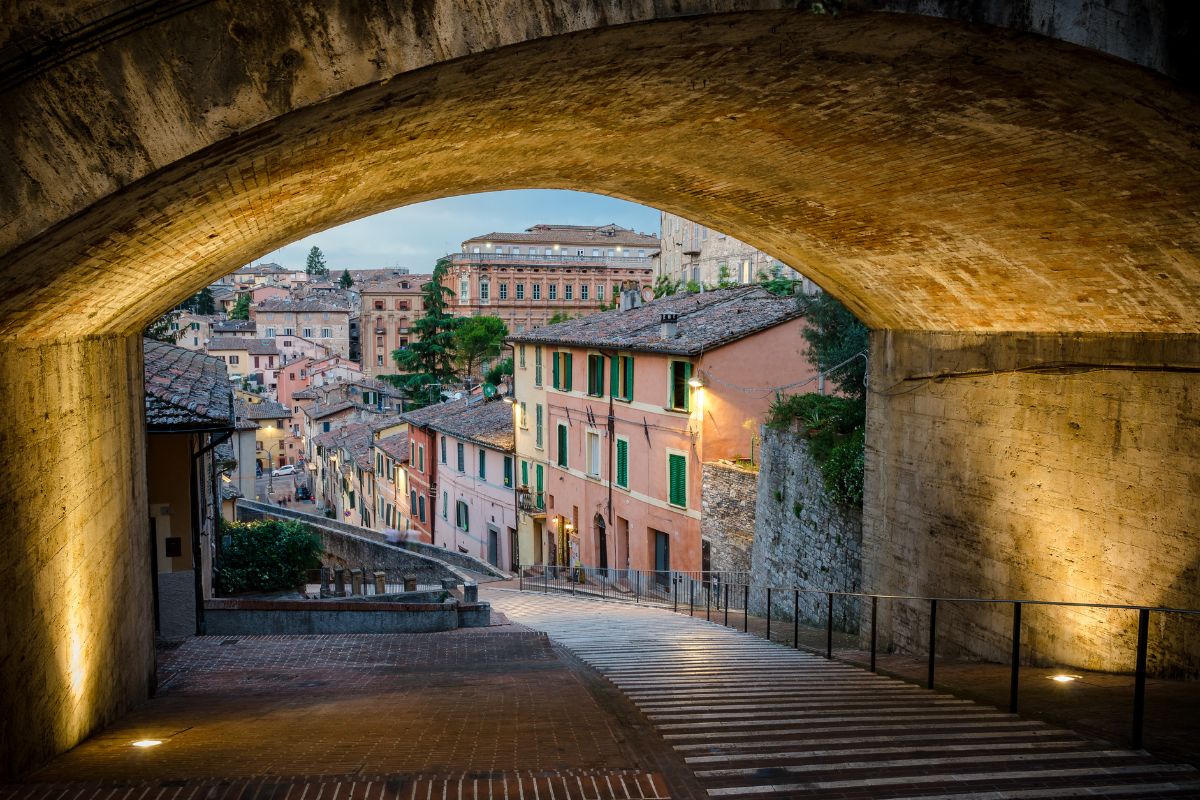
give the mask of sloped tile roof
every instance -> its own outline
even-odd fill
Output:
[[[257,423],[250,419],[248,415],[249,403],[240,399],[234,399],[235,423],[236,430],[255,430],[260,427]]]
[[[333,297],[277,298],[266,298],[255,305],[256,312],[284,312],[288,313],[321,312],[346,313],[351,310],[349,303],[338,296]]]
[[[279,355],[274,339],[262,339],[243,337],[219,337],[209,340],[207,347],[208,351],[238,351],[245,350],[251,355]]]
[[[269,419],[282,419],[290,416],[291,412],[284,406],[277,402],[269,400],[264,400],[261,402],[248,404],[247,417],[252,420]]]
[[[407,431],[403,431],[374,441],[374,445],[380,450],[390,457],[398,461],[406,462],[409,456],[409,436]]]
[[[243,332],[256,330],[256,323],[252,320],[237,320],[226,319],[211,323],[211,329],[215,332]]]
[[[144,342],[144,390],[148,429],[152,431],[193,428],[227,428],[233,425],[233,396],[224,362],[199,351],[193,351],[147,338]]]
[[[776,296],[756,285],[692,294],[673,295],[626,311],[603,312],[564,322],[510,335],[508,341],[650,352],[693,356],[802,316],[797,298]],[[677,336],[667,339],[661,337],[661,315],[668,312],[678,314]]]
[[[513,422],[513,407],[501,400],[484,401],[473,397],[469,403],[466,399],[449,401],[403,415],[410,423],[500,450],[513,453],[515,445]]]
[[[556,225],[539,224],[531,227],[524,232],[493,232],[469,238],[465,242],[480,242],[493,241],[503,243],[509,242],[558,244],[617,245],[658,249],[660,245],[659,237],[641,233],[612,224],[600,226]]]

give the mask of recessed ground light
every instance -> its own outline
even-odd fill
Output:
[[[145,739],[132,742],[132,746],[140,748],[148,748],[158,746],[163,744],[162,740],[152,739]]]
[[[1072,682],[1076,680],[1078,676],[1062,674],[1051,676],[1051,679],[1057,682],[1063,683]]]

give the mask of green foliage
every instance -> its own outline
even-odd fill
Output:
[[[719,264],[718,275],[718,282],[714,288],[721,289],[732,288],[738,286],[738,283],[732,279],[732,275],[727,263],[723,262]]]
[[[761,270],[757,276],[758,284],[764,289],[778,296],[789,296],[794,294],[796,279],[784,276],[781,266],[776,266],[771,275]]]
[[[693,280],[688,280],[684,287],[687,293],[692,294],[700,292],[702,288],[700,283]]]
[[[681,289],[681,282],[664,274],[660,274],[656,279],[653,288],[654,295],[655,299],[676,294]]]
[[[318,247],[314,246],[310,250],[307,256],[305,270],[307,274],[320,277],[326,277],[330,274],[322,252]]]
[[[250,293],[244,293],[239,296],[235,305],[229,313],[228,318],[232,320],[248,320],[251,298]]]
[[[854,358],[858,353],[867,353],[869,345],[869,331],[848,309],[832,296],[822,292],[813,297],[801,299],[806,319],[809,323],[803,334],[809,346],[808,355],[811,360],[822,372],[849,361],[829,374],[828,378],[845,395],[861,400],[865,399],[866,358]]]
[[[154,340],[171,344],[176,344],[183,334],[184,330],[172,330],[172,325],[179,319],[181,312],[177,309],[173,309],[157,319],[146,328],[143,335],[147,338]]]
[[[499,386],[506,376],[512,376],[514,372],[513,358],[507,358],[496,363],[486,372],[484,378],[486,382]]]
[[[774,492],[774,496],[777,502],[783,502],[785,495],[782,489],[776,489]]]
[[[215,301],[211,289],[206,287],[201,290],[181,303],[178,308],[198,314],[208,315],[215,314],[216,310]]]
[[[767,425],[775,430],[788,431],[798,422],[801,435],[807,437],[809,453],[820,468],[826,493],[835,502],[850,505],[862,505],[864,470],[864,456],[865,403],[858,399],[810,394],[777,396],[768,413]]]
[[[320,566],[319,556],[321,549],[320,540],[307,525],[294,521],[272,520],[261,520],[249,522],[221,522],[221,533],[223,540],[220,564],[217,571],[217,586],[222,594],[256,591],[262,592],[294,589],[305,582],[307,571]]]
[[[793,512],[795,517],[800,518],[803,510],[803,505],[798,502],[793,502]]]
[[[498,356],[504,339],[508,332],[507,325],[497,316],[479,316],[462,319],[454,330],[454,343],[456,359],[467,377],[473,376],[477,365],[481,362]]]
[[[437,261],[430,280],[421,286],[425,313],[413,323],[414,342],[407,347],[394,350],[392,356],[399,369],[407,374],[405,385],[408,395],[407,405],[409,409],[418,408],[437,401],[441,385],[458,381],[455,366],[456,354],[455,331],[460,321],[447,312],[449,302],[453,297],[453,291],[443,284],[451,263],[448,256]]]
[[[347,269],[344,270],[338,282],[343,289],[348,289],[352,286],[354,282],[352,277]]]
[[[563,311],[556,311],[548,320],[547,324],[551,325],[571,320],[575,318],[574,316],[567,312]]]

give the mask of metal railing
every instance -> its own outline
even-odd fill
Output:
[[[545,492],[536,492],[525,489],[518,489],[518,506],[520,510],[529,513],[538,513],[544,511],[545,507]]]
[[[527,591],[565,591],[574,594],[652,603],[730,626],[731,611],[734,625],[749,633],[751,619],[764,624],[766,639],[771,640],[772,623],[791,622],[793,647],[813,651],[833,660],[835,630],[854,633],[867,641],[869,671],[877,672],[880,601],[897,604],[914,604],[925,609],[921,615],[927,626],[925,687],[934,688],[938,647],[938,612],[949,604],[1011,607],[1008,712],[1016,714],[1019,707],[1023,611],[1028,607],[1074,608],[1137,613],[1137,633],[1132,672],[1134,678],[1131,739],[1134,750],[1143,747],[1149,635],[1152,615],[1173,615],[1200,621],[1200,609],[1137,605],[1000,598],[919,596],[763,586],[752,582],[747,572],[704,572],[625,570],[528,564],[520,568],[520,589]],[[800,645],[802,619],[807,627],[818,622],[802,611],[802,598],[806,607],[821,606],[824,648]],[[752,594],[761,601],[766,614],[752,614]],[[791,613],[775,616],[780,600],[784,600]],[[835,608],[835,599],[843,602],[840,616]]]
[[[652,267],[652,256],[628,256],[586,255],[568,254],[564,252],[559,254],[546,255],[542,254],[480,253],[457,253],[451,258],[456,262],[463,262],[495,264],[518,264],[523,263],[538,266],[560,263],[574,265],[593,265],[641,267]]]

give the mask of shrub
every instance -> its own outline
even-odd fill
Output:
[[[798,434],[807,438],[809,452],[821,471],[826,493],[834,502],[861,506],[863,496],[865,404],[859,399],[813,394],[800,394],[789,396],[778,395],[768,412],[767,425],[775,430],[788,431],[798,422],[801,429]]]
[[[222,595],[250,591],[273,591],[293,589],[305,582],[307,571],[320,566],[320,540],[305,523],[272,519],[248,522],[221,522],[222,545],[221,561],[217,573],[217,586]]]

